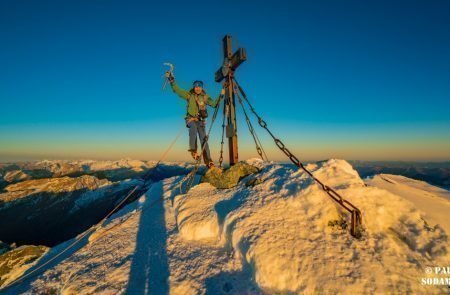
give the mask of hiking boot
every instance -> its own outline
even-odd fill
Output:
[[[191,151],[191,155],[193,158],[193,159],[197,161],[200,160],[200,155],[195,151]]]

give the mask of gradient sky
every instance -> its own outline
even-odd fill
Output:
[[[237,78],[246,90],[252,103],[271,128],[301,160],[309,161],[333,157],[367,160],[450,160],[450,1],[264,1],[243,3],[239,1],[36,1],[2,0],[0,8],[0,161],[44,159],[114,159],[126,157],[157,160],[182,127],[186,104],[169,90],[162,91],[163,62],[169,61],[175,64],[175,74],[181,86],[188,88],[195,79],[202,79],[209,94],[216,97],[221,86],[214,81],[214,72],[222,63],[221,40],[225,34],[233,35],[234,45],[247,48],[248,60],[238,69]],[[257,156],[241,113],[238,113],[240,159]],[[271,161],[286,159],[261,128],[256,128]],[[168,160],[187,160],[187,128],[169,156]],[[217,161],[219,149],[220,123],[216,123],[211,139],[212,156]]]

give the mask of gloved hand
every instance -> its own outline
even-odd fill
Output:
[[[174,77],[171,71],[166,71],[165,76],[166,74],[166,78],[170,81],[168,82],[172,83],[174,82]]]

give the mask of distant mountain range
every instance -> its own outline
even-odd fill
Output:
[[[378,174],[393,174],[400,175],[414,179],[425,181],[429,183],[446,189],[450,189],[450,162],[413,162],[391,161],[349,161],[357,172],[359,173],[361,178],[366,178]]]

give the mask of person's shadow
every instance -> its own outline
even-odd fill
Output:
[[[166,250],[168,234],[166,228],[164,201],[160,199],[163,195],[162,181],[154,184],[146,194],[146,198],[140,218],[138,232],[136,238],[136,247],[133,256],[129,276],[129,280],[125,294],[168,294],[169,290],[168,277],[169,279],[169,270],[168,259]]]

